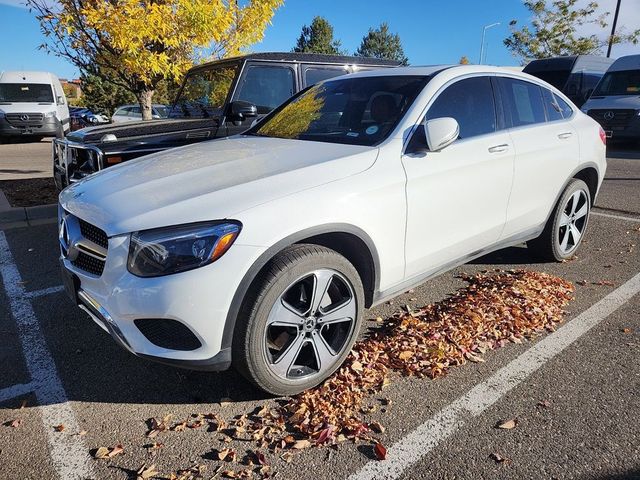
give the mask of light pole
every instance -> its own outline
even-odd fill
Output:
[[[486,31],[490,28],[500,25],[500,21],[492,24],[484,26],[483,29],[481,43],[481,48],[480,53],[479,64],[482,64],[483,60],[484,51],[484,47]]]
[[[611,54],[612,47],[618,18],[621,2],[621,0],[618,0],[617,3],[615,11],[611,34],[609,40],[609,42],[606,57],[609,58]]]

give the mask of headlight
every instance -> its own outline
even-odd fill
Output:
[[[48,111],[50,112],[46,112],[44,115],[45,118],[51,118],[56,116],[56,112],[54,111]]]
[[[213,262],[222,256],[230,247],[237,237],[241,229],[241,223],[233,222],[212,222],[191,224],[136,232],[131,235],[128,262],[128,269],[132,274],[142,277],[152,277],[172,274],[201,267]]]
[[[0,119],[4,118],[5,116],[5,112],[1,110],[0,111]]]

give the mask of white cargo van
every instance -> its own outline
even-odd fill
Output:
[[[596,87],[591,96],[583,106],[582,110],[601,124],[608,138],[620,140],[640,141],[640,55],[632,55],[619,58],[612,64]]]
[[[41,137],[48,136],[62,136],[69,131],[70,123],[68,104],[59,80],[54,74],[47,72],[23,71],[8,71],[0,73],[0,138],[19,136]]]

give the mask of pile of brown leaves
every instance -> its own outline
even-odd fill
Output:
[[[201,428],[219,435],[219,440],[229,447],[213,449],[210,455],[219,462],[214,477],[233,478],[271,478],[274,474],[272,461],[264,453],[278,455],[280,459],[288,463],[297,452],[313,446],[335,445],[348,439],[372,441],[377,459],[386,458],[386,448],[372,436],[386,429],[378,422],[365,422],[362,415],[376,408],[367,401],[390,382],[391,374],[435,378],[446,374],[451,366],[483,361],[481,354],[511,342],[519,343],[546,330],[552,331],[563,318],[564,308],[573,297],[574,286],[570,283],[548,274],[519,270],[510,272],[498,271],[462,277],[469,284],[444,300],[415,311],[400,313],[385,321],[366,339],[357,343],[341,368],[321,385],[297,395],[281,406],[262,406],[249,414],[239,415],[227,421],[215,413],[198,413],[176,423],[170,414],[161,419],[149,419],[147,437],[153,438],[163,434]],[[185,480],[200,478],[204,464],[171,474],[170,479]],[[100,447],[94,458],[109,459],[125,451],[120,444],[112,448]],[[256,443],[256,448],[242,454],[229,446],[233,439]],[[143,480],[157,476],[156,467],[143,465],[137,473],[137,478]],[[517,418],[499,424],[496,428],[509,429],[516,426]],[[165,444],[157,442],[146,446],[153,455]],[[509,461],[496,454],[496,462]]]
[[[295,397],[283,408],[289,424],[316,444],[335,443],[348,438],[369,438],[369,431],[382,432],[382,426],[363,423],[360,415],[364,400],[370,395],[380,391],[389,381],[389,374],[393,371],[406,375],[435,378],[446,374],[448,368],[469,361],[483,361],[479,355],[510,342],[519,343],[545,330],[553,331],[557,323],[562,321],[564,308],[573,297],[574,288],[571,283],[547,274],[520,270],[463,277],[470,284],[443,301],[429,305],[417,311],[399,314],[389,319],[369,338],[356,344],[351,354],[339,371],[321,385]]]

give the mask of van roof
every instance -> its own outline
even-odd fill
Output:
[[[620,57],[613,63],[609,69],[609,71],[634,70],[640,70],[640,55],[630,55],[628,56]]]
[[[55,75],[49,72],[39,71],[6,71],[4,72],[0,72],[0,83],[51,83],[53,79],[58,79]]]

